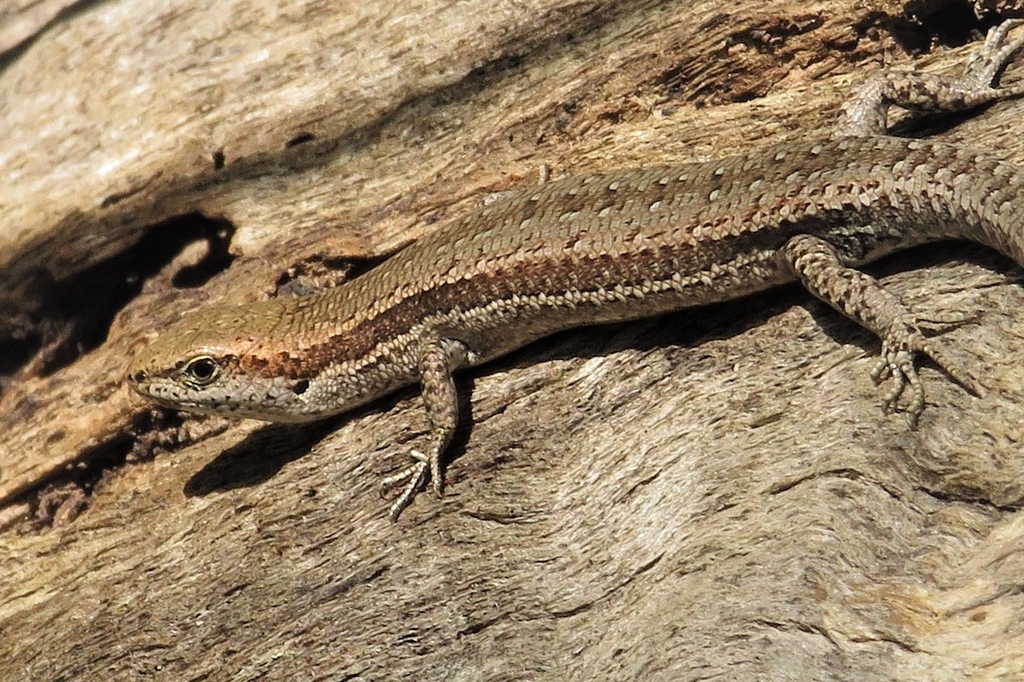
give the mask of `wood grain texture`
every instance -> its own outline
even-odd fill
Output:
[[[58,20],[62,13],[66,14],[84,3],[73,0],[9,0],[0,7],[0,60],[12,58],[15,51],[22,49],[45,32],[48,25]]]
[[[929,401],[918,432],[878,410],[878,390],[867,377],[877,350],[869,336],[795,289],[651,321],[561,335],[464,378],[473,387],[472,424],[459,433],[444,500],[421,496],[396,526],[387,522],[375,481],[406,463],[405,451],[426,430],[417,398],[405,393],[338,421],[298,428],[241,424],[208,438],[221,424],[194,421],[149,432],[146,406],[129,400],[120,383],[129,349],[190,309],[268,296],[286,272],[313,269],[325,258],[373,257],[393,250],[494,192],[532,183],[544,163],[557,175],[719,156],[755,145],[825,132],[852,81],[928,42],[895,2],[734,3],[516,2],[316,3],[222,2],[206,14],[179,0],[159,14],[142,2],[100,3],[50,28],[0,74],[0,117],[9,132],[0,145],[8,180],[0,190],[0,274],[4,320],[44,320],[54,291],[141,241],[157,222],[192,211],[230,221],[233,264],[198,288],[174,283],[206,253],[198,244],[171,255],[122,309],[104,343],[53,373],[14,372],[0,397],[0,493],[18,509],[37,505],[31,491],[70,465],[156,444],[157,458],[112,468],[94,485],[83,514],[52,531],[14,523],[0,541],[0,678],[134,678],[564,679],[1009,680],[1024,672],[1022,469],[1024,295],[1016,267],[984,250],[959,244],[916,252],[874,270],[915,309],[979,311],[978,323],[951,331],[948,340],[991,391],[975,400],[926,366]],[[1021,163],[1020,104],[1006,102],[941,133],[940,139],[999,150]],[[938,46],[916,61],[938,70],[954,69],[966,51]],[[161,443],[197,441],[167,454]]]

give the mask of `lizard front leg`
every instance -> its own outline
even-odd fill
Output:
[[[422,395],[430,429],[429,442],[425,453],[415,450],[410,453],[416,461],[398,473],[383,479],[382,486],[387,487],[403,482],[407,482],[401,493],[389,509],[389,517],[395,522],[404,509],[408,507],[429,478],[438,497],[443,496],[444,482],[441,459],[450,443],[458,422],[458,397],[452,372],[467,363],[468,351],[464,343],[451,339],[441,339],[426,342],[419,351],[419,367]]]

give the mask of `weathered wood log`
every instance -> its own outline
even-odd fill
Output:
[[[426,428],[417,395],[407,392],[348,417],[299,428],[165,415],[128,396],[120,380],[130,350],[183,313],[214,301],[244,301],[338,281],[348,265],[381,257],[497,192],[534,183],[545,166],[555,175],[721,156],[783,139],[825,134],[849,86],[885,62],[956,71],[982,27],[971,9],[1010,11],[1012,3],[916,3],[910,16],[894,1],[693,3],[528,1],[304,4],[227,0],[208,10],[179,0],[160,5],[106,2],[35,21],[37,34],[0,29],[9,58],[0,77],[4,182],[0,187],[0,367],[0,490],[7,530],[0,538],[0,678],[12,679],[254,678],[897,680],[1013,679],[1023,674],[1024,402],[1024,294],[1016,266],[982,249],[956,244],[905,254],[874,269],[916,309],[978,312],[977,322],[948,332],[947,344],[992,390],[975,399],[928,365],[921,371],[930,399],[918,431],[877,408],[881,392],[869,379],[876,341],[796,288],[643,323],[565,333],[463,378],[471,414],[459,436],[445,499],[422,495],[397,524],[389,524],[376,481],[399,468]],[[1024,162],[1019,102],[1006,102],[937,133],[940,137]]]

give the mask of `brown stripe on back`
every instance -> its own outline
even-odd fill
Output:
[[[363,358],[382,342],[395,338],[407,332],[428,314],[449,312],[456,306],[463,311],[484,306],[493,301],[509,299],[514,295],[560,294],[570,290],[589,292],[623,286],[639,285],[645,281],[663,281],[671,278],[674,273],[695,274],[708,269],[712,263],[725,263],[741,254],[780,248],[792,235],[820,229],[814,226],[827,224],[838,215],[823,214],[768,229],[731,236],[712,243],[703,243],[698,250],[689,245],[663,243],[652,252],[597,253],[545,262],[511,262],[506,266],[477,276],[472,279],[438,285],[404,299],[375,316],[362,320],[348,331],[336,334],[303,350],[302,357],[277,358],[273,372],[282,371],[293,378],[314,376],[330,365]],[[685,306],[685,298],[680,294],[680,307]]]

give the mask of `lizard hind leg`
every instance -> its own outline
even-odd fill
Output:
[[[909,393],[908,403],[901,408],[908,416],[911,426],[915,426],[925,404],[924,392],[914,361],[917,353],[926,355],[954,380],[976,395],[984,395],[984,389],[974,378],[959,369],[934,340],[926,337],[919,328],[921,320],[874,278],[842,263],[833,246],[824,240],[810,235],[799,235],[789,240],[780,252],[782,261],[811,293],[876,334],[882,341],[881,358],[870,375],[877,381],[892,377],[893,387],[882,403],[886,410],[897,409],[899,400],[904,393]]]
[[[833,139],[845,137],[864,137],[885,134],[887,129],[887,110],[892,105],[919,112],[952,112],[963,111],[994,102],[1024,95],[1024,81],[1008,87],[998,87],[998,77],[1002,71],[1024,46],[1024,36],[1008,42],[1009,31],[1019,25],[1024,24],[1024,20],[1007,20],[990,31],[983,46],[972,54],[960,76],[955,78],[936,74],[918,72],[884,71],[869,78],[854,89],[844,104],[832,134]]]

